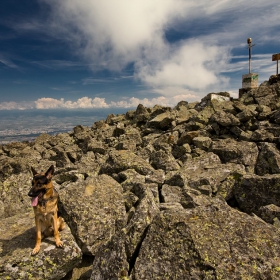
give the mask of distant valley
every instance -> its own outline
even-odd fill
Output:
[[[109,109],[63,110],[12,110],[0,111],[0,144],[5,144],[11,142],[32,141],[39,135],[43,133],[54,134],[65,132],[70,132],[77,125],[91,126],[95,122],[99,120],[104,119],[110,114],[122,114],[129,110],[125,108],[118,109],[114,108]]]

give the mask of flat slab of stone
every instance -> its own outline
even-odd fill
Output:
[[[78,265],[82,257],[81,251],[74,239],[67,224],[64,230],[60,232],[60,237],[64,244],[64,248],[57,248],[55,245],[54,238],[49,237],[42,241],[41,249],[37,255],[31,257],[31,252],[35,244],[35,223],[33,210],[4,219],[0,220],[1,225],[0,230],[0,279],[13,279],[17,280],[22,279],[60,279],[63,277],[76,266]]]

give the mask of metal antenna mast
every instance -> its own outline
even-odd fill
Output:
[[[254,44],[252,44],[252,38],[248,38],[247,41],[249,52],[249,75],[251,72],[251,67],[252,53],[252,47],[256,45]]]

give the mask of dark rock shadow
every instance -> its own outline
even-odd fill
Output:
[[[0,243],[2,243],[2,251],[0,255],[0,257],[4,256],[12,252],[17,249],[26,249],[30,248],[30,250],[34,247],[35,243],[35,227],[31,227],[33,228],[30,228],[24,232],[16,236],[11,239],[0,239]]]
[[[11,254],[14,251],[18,249],[30,249],[30,253],[33,248],[34,248],[36,241],[36,234],[35,227],[31,227],[33,228],[30,228],[24,232],[16,236],[11,239],[0,239],[0,244],[2,244],[2,252],[0,253],[0,257]],[[54,237],[43,237],[41,247],[44,247],[44,244],[55,245]]]

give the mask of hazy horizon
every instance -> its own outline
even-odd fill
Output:
[[[66,109],[40,110],[36,109],[28,110],[18,110],[0,111],[0,144],[16,141],[31,141],[42,133],[55,134],[72,131],[75,126],[79,125],[88,126],[92,126],[94,122],[101,120],[105,120],[109,114],[121,114],[126,113],[129,109],[111,109]]]

